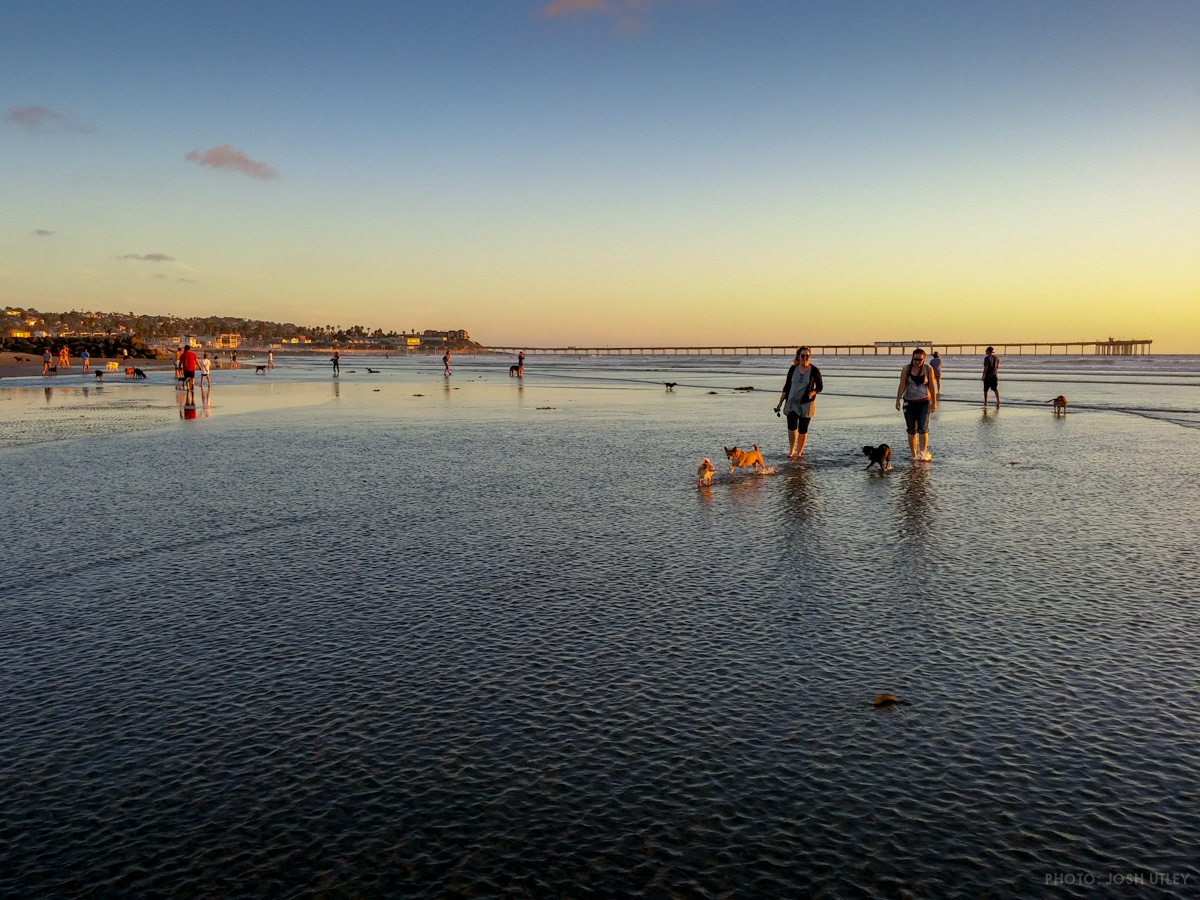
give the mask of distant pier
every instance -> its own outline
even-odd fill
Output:
[[[867,344],[850,344],[808,345],[815,355],[906,355],[918,347],[948,355],[980,354],[991,345],[999,355],[1071,355],[1077,347],[1079,355],[1121,356],[1149,355],[1152,339],[1120,340],[1110,338],[1105,341],[1005,342],[919,342],[890,341]],[[718,356],[791,355],[800,344],[773,344],[769,345],[599,347],[577,346],[558,347],[492,346],[475,352],[515,355],[522,350],[527,354],[570,355]]]

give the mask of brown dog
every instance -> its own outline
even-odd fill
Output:
[[[766,466],[758,446],[755,442],[752,451],[740,450],[736,447],[732,448],[724,447],[725,452],[731,464],[730,472],[731,476],[737,467],[754,467],[760,474],[765,472]]]
[[[1053,404],[1053,410],[1055,415],[1061,414],[1065,414],[1067,411],[1068,402],[1066,396],[1060,395],[1047,402]]]
[[[877,446],[864,446],[862,449],[863,454],[869,458],[870,462],[866,468],[869,469],[874,465],[878,465],[881,471],[888,471],[892,469],[890,462],[891,456],[891,451],[889,445],[885,444]]]
[[[709,458],[704,458],[697,471],[698,478],[696,484],[697,489],[703,486],[711,486],[711,480],[715,471],[715,467]]]

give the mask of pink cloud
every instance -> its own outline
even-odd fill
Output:
[[[643,18],[656,7],[661,7],[679,0],[552,0],[542,8],[541,15],[546,18],[554,18],[573,15],[602,15],[614,21],[616,31],[620,34],[631,34],[642,30],[644,26]]]
[[[542,11],[542,16],[551,17],[580,13],[601,13],[610,14],[614,12],[613,6],[606,0],[552,0]]]
[[[173,262],[174,258],[163,253],[151,253],[143,255],[133,254],[127,254],[116,257],[119,259],[130,259],[151,262]]]
[[[8,121],[32,132],[81,132],[86,133],[96,131],[93,127],[78,123],[66,116],[41,105],[8,108],[6,117]]]
[[[229,145],[217,146],[204,151],[194,150],[187,154],[185,159],[198,165],[219,169],[231,169],[255,178],[270,179],[278,177],[277,171],[263,162],[250,159],[243,153]]]

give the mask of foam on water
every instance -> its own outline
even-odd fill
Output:
[[[980,410],[970,364],[931,423],[933,462],[910,464],[890,365],[817,359],[827,377],[802,462],[787,461],[785,427],[773,414],[786,359],[699,366],[676,379],[642,361],[532,360],[521,383],[506,377],[507,360],[456,360],[448,382],[434,363],[386,360],[332,385],[325,369],[287,361],[268,378],[224,371],[193,419],[163,380],[84,393],[0,388],[5,573],[0,592],[0,895],[533,895],[1042,897],[1055,873],[1180,873],[1192,879],[1155,896],[1191,896],[1199,879],[1194,848],[1200,838],[1197,660],[1197,430],[1114,410],[1145,406],[1195,416],[1194,370],[1149,371],[1022,382],[1006,359],[1002,410]],[[721,447],[757,443],[776,475],[725,474]],[[890,443],[895,470],[866,472],[862,445]],[[693,489],[703,456],[719,464],[712,489]],[[1071,412],[1056,418],[1042,401],[1064,392]],[[1132,375],[1186,383],[1150,388]],[[875,708],[882,693],[907,705]]]

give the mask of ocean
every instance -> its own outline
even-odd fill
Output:
[[[947,357],[927,463],[910,462],[895,388],[905,357],[817,356],[825,380],[802,461],[788,462],[785,424],[773,414],[789,357],[531,357],[520,380],[506,376],[510,358],[455,356],[448,379],[436,358],[345,358],[337,381],[322,360],[283,357],[265,377],[249,367],[214,372],[212,390],[189,405],[162,371],[143,382],[94,384],[77,375],[0,381],[0,509],[6,522],[0,612],[0,896],[817,897],[1195,896],[1200,880],[1198,566],[1200,357],[1005,356],[999,409],[982,407],[979,357]],[[730,473],[723,448],[760,445],[772,474]],[[891,444],[894,470],[866,472],[863,444]],[[703,457],[718,467],[711,489],[694,487]],[[1069,413],[1056,417],[1046,400],[1066,395]],[[904,703],[877,709],[881,693]]]

